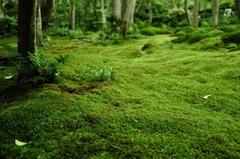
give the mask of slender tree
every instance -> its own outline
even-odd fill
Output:
[[[212,0],[212,27],[214,28],[218,26],[218,13],[219,7],[218,0]]]
[[[106,13],[107,11],[104,6],[105,6],[105,1],[103,0],[101,0],[101,6],[102,20],[102,28],[106,28],[107,27],[106,23],[107,25]]]
[[[19,5],[18,10],[18,53],[27,58],[28,56],[28,52],[35,53],[36,49],[36,18],[37,4],[37,0],[28,0],[26,4],[26,0],[18,0]]]
[[[45,45],[42,35],[42,20],[41,11],[41,7],[40,3],[38,3],[36,13],[36,45],[40,47],[46,47],[46,43]]]
[[[153,16],[153,11],[152,4],[152,0],[149,0],[148,6],[149,14],[149,24],[151,25],[152,24]]]
[[[184,7],[186,18],[187,18],[188,26],[191,26],[191,20],[188,10],[188,0],[184,0]]]
[[[198,27],[198,19],[199,13],[198,15],[199,11],[199,0],[194,0],[194,5],[193,18],[193,27],[196,28]]]
[[[69,29],[71,30],[75,30],[75,0],[70,0],[69,16]]]
[[[49,23],[52,11],[54,6],[55,0],[41,0],[39,4],[41,5],[41,9],[42,25],[42,29],[44,30],[48,28]]]
[[[240,0],[236,0],[234,1],[235,3],[236,11],[238,19],[240,20]]]

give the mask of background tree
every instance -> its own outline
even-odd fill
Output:
[[[75,30],[75,0],[70,0],[69,15],[69,29],[71,30]]]
[[[37,4],[37,0],[28,0],[28,2],[27,4],[25,0],[18,0],[19,4],[18,11],[18,53],[22,55],[24,57],[28,57],[28,52],[35,53],[36,49],[36,18]]]
[[[149,16],[149,24],[151,25],[152,24],[153,16],[153,11],[152,4],[152,0],[149,0],[148,4]]]
[[[42,34],[42,20],[41,11],[41,7],[40,3],[37,4],[36,17],[36,45],[40,47],[46,47],[46,43],[45,45]]]
[[[188,10],[188,0],[184,0],[184,9],[187,21],[189,27],[190,25],[191,27],[191,20]]]
[[[129,28],[131,26],[134,13],[135,10],[136,0],[123,0],[123,6],[124,10],[121,22],[121,32],[122,36],[126,36],[127,31]]]
[[[219,7],[218,0],[212,0],[212,27],[214,28],[218,26],[218,13]]]
[[[3,18],[4,16],[3,4],[3,0],[0,0],[0,18]]]
[[[42,0],[40,1],[41,9],[42,25],[42,29],[45,30],[48,28],[50,19],[52,12],[54,6],[55,0]]]
[[[240,20],[240,0],[236,0],[234,1],[235,3],[236,13],[239,20]]]
[[[198,15],[199,11],[199,0],[194,0],[194,4],[193,17],[193,27],[196,28],[198,27],[198,19],[199,13]]]

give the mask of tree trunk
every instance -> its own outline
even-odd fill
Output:
[[[105,0],[101,0],[101,6],[102,20],[102,28],[106,28],[107,27],[106,23],[107,23],[106,15],[106,11],[104,7],[105,2],[103,1]]]
[[[131,26],[134,13],[136,2],[136,0],[124,0],[125,2],[124,1],[123,5],[124,3],[123,8],[125,8],[123,14],[121,25],[121,32],[122,36],[124,36],[125,38],[128,28],[129,30],[130,25]]]
[[[44,0],[44,1],[42,0],[41,4],[40,2],[41,8],[42,24],[42,29],[45,30],[48,28],[49,23],[51,15],[54,5],[54,0]]]
[[[41,12],[41,8],[39,3],[37,6],[36,21],[36,45],[40,47],[46,47],[46,43],[45,45],[42,35],[42,23]]]
[[[136,9],[136,12],[137,14],[142,6],[143,0],[140,0],[140,1]]]
[[[149,12],[149,24],[151,25],[152,24],[153,16],[152,2],[152,0],[149,0],[148,8]]]
[[[70,12],[69,17],[69,29],[71,30],[75,30],[75,0],[71,0],[70,2],[70,6],[69,11]]]
[[[235,0],[235,4],[237,16],[240,21],[240,0]]]
[[[212,27],[214,28],[218,26],[218,11],[219,7],[218,0],[212,0]]]
[[[0,18],[3,18],[4,16],[3,4],[3,0],[0,0]]]
[[[191,26],[191,20],[188,10],[188,0],[184,0],[184,7],[186,18],[187,18],[188,26]]]
[[[27,4],[26,1],[27,0],[18,0],[19,4],[18,11],[18,53],[27,58],[28,56],[28,52],[33,53],[35,53],[36,49],[36,18],[37,4],[37,0],[28,0]]]
[[[98,18],[97,9],[97,2],[99,1],[95,0],[93,2],[93,7],[94,15],[96,19],[95,18],[96,22],[98,22]]]
[[[193,18],[193,26],[194,28],[198,28],[198,19],[199,5],[199,0],[194,0],[194,5]]]
[[[116,21],[121,19],[121,1],[119,0],[113,0],[112,3],[112,16],[115,21],[116,19]]]
[[[121,14],[122,10],[121,5],[122,5],[120,0],[113,0],[112,3],[112,22],[111,20],[112,27],[112,31],[115,32],[115,31],[118,32],[120,30],[121,20],[122,15]]]

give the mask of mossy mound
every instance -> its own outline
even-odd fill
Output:
[[[236,31],[235,31],[222,35],[221,38],[222,40],[225,44],[232,43],[240,44],[240,31],[238,30]]]
[[[238,30],[240,29],[240,26],[238,25],[229,25],[227,26],[222,26],[218,28],[218,29],[227,33],[229,33],[233,31]]]
[[[146,27],[148,28],[144,28],[140,30],[140,32],[142,35],[146,35],[151,36],[158,34],[172,34],[172,33],[169,29],[165,28],[150,27]]]

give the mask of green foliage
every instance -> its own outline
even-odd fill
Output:
[[[146,27],[148,28],[144,28],[140,30],[140,32],[142,35],[146,35],[150,36],[158,34],[171,34],[172,32],[168,29],[163,28],[151,27]]]
[[[82,36],[83,36],[83,32],[79,29],[75,30],[70,30],[68,31],[68,35],[69,35],[71,39],[76,39]]]
[[[15,35],[17,34],[17,19],[13,17],[10,17],[6,16],[0,19],[0,36],[4,36],[3,37]]]
[[[239,24],[239,20],[236,15],[232,15],[230,16],[220,16],[219,19],[219,25],[222,26],[228,25]]]
[[[222,38],[221,36],[222,40],[225,44],[232,43],[240,44],[240,31],[238,30],[236,31],[232,31],[234,32],[227,33],[223,35],[222,34]]]
[[[204,21],[201,22],[201,27],[205,28],[209,28],[210,27],[208,22]]]
[[[147,25],[147,21],[142,21],[141,19],[137,18],[135,18],[135,23],[134,23],[138,29],[142,29],[147,27],[148,23]]]
[[[75,39],[80,37],[84,34],[83,33],[80,29],[74,30],[70,30],[66,27],[52,27],[48,29],[48,34],[52,36],[68,36],[72,39]]]
[[[92,66],[86,65],[84,68],[83,72],[81,73],[80,78],[81,81],[87,79],[91,79],[93,81],[103,82],[109,80],[107,79],[111,79],[114,80],[116,75],[116,71],[111,67],[110,68],[102,67],[104,68],[99,68],[96,66]]]
[[[228,25],[224,26],[220,26],[218,29],[223,31],[227,33],[239,30],[240,29],[240,25]]]
[[[55,77],[58,73],[58,71],[57,67],[61,64],[66,64],[69,58],[69,55],[61,55],[58,57],[56,57],[56,61],[54,61],[45,57],[43,53],[39,52],[37,52],[33,54],[31,53],[29,53],[29,60],[25,59],[20,60],[17,64],[18,66],[18,77],[17,81],[24,84],[29,83],[37,84],[50,83],[54,81]]]

